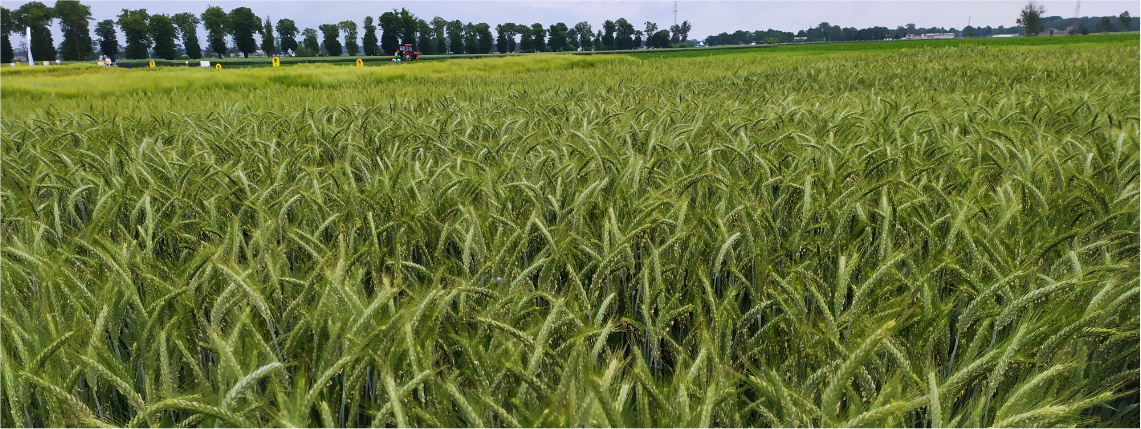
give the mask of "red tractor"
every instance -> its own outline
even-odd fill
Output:
[[[419,61],[419,52],[414,50],[411,44],[404,44],[398,47],[398,51],[391,57],[392,61]]]

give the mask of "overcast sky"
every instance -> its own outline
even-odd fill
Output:
[[[211,4],[228,10],[245,5],[263,18],[269,16],[275,24],[279,18],[292,18],[301,29],[346,20],[361,22],[365,16],[375,16],[401,6],[426,21],[435,16],[466,22],[497,24],[507,22],[553,24],[562,21],[570,26],[585,20],[597,30],[606,19],[625,18],[642,30],[646,21],[656,22],[663,29],[674,23],[674,1],[607,1],[603,0],[571,1],[347,1],[279,0],[273,1],[83,0],[92,10],[95,20],[114,19],[122,9],[146,8],[150,13],[172,14],[182,12],[201,13]],[[700,39],[723,32],[764,30],[769,28],[794,32],[825,22],[835,25],[860,28],[879,26],[891,28],[909,23],[922,27],[961,28],[969,24],[977,26],[1012,26],[1025,1],[925,0],[894,1],[814,0],[789,1],[771,0],[753,1],[700,0],[677,2],[677,21],[688,20],[692,25],[690,38]],[[1086,0],[1081,2],[1080,15],[1085,16],[1117,15],[1126,10],[1133,16],[1141,16],[1141,3],[1136,1]],[[1042,1],[1048,16],[1073,17],[1077,1]],[[28,0],[0,0],[0,5],[13,10]],[[57,24],[53,28],[53,39],[57,43],[63,38]],[[14,37],[13,46],[23,41],[23,37]],[[53,6],[56,0],[40,0]]]

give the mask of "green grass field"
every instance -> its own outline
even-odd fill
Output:
[[[845,51],[867,51],[951,47],[964,45],[1001,47],[1014,46],[1057,46],[1062,45],[1072,48],[1083,46],[1093,47],[1114,44],[1125,46],[1137,46],[1138,33],[1113,33],[1074,36],[946,39],[824,43],[796,43],[772,45],[725,45],[708,47],[601,51],[570,51],[541,54],[546,55],[629,55],[644,58],[666,58],[773,53],[804,52],[835,53]],[[325,64],[353,66],[358,58],[367,66],[392,65],[390,56],[344,56],[335,57],[279,57],[282,66],[301,64]],[[204,60],[222,64],[226,67],[271,67],[271,57],[259,57],[239,58],[204,58],[200,60],[179,59],[175,60],[154,60],[157,66],[200,67],[199,61]],[[530,56],[535,55],[515,53],[509,54],[492,53],[488,54],[455,54],[421,55],[421,61]],[[121,67],[146,68],[151,60],[133,59],[121,59],[116,62]]]
[[[992,42],[840,44],[628,55],[534,55],[365,67],[313,64],[249,69],[56,67],[0,69],[0,378],[0,426],[15,426],[1103,426],[1136,427],[1139,422],[1139,203],[1140,44],[1136,34]]]

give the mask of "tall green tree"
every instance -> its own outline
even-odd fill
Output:
[[[525,53],[537,51],[534,45],[534,38],[532,35],[532,28],[523,24],[516,25],[516,31],[520,36],[519,47],[519,51]]]
[[[401,32],[402,24],[397,13],[393,12],[385,12],[379,16],[378,23],[382,32],[380,40],[381,55],[395,55],[395,54],[400,43],[399,34]]]
[[[298,43],[296,39],[299,33],[298,28],[293,20],[289,19],[281,19],[277,21],[277,29],[280,47],[282,52],[287,52],[292,51],[295,55],[298,50]]]
[[[583,51],[587,51],[592,50],[593,46],[592,44],[593,32],[591,26],[588,22],[585,21],[575,24],[575,32],[579,38],[579,45]]]
[[[150,36],[154,43],[154,53],[155,57],[168,60],[172,60],[177,58],[177,50],[176,46],[177,30],[172,20],[169,16],[160,14],[150,15],[148,25]]]
[[[506,31],[504,30],[505,24],[498,24],[495,28],[497,33],[496,38],[496,49],[498,53],[508,53],[508,44],[507,40]]]
[[[63,33],[63,37],[60,47],[60,55],[63,60],[70,61],[87,61],[93,56],[93,42],[90,32],[89,23],[92,19],[90,7],[77,1],[65,0],[57,0],[54,9],[60,20],[60,26]]]
[[[490,54],[494,46],[494,41],[490,29],[490,25],[486,23],[479,23],[474,26],[474,29],[478,39],[478,53],[483,54]]]
[[[270,19],[268,16],[265,20],[260,34],[262,39],[261,44],[262,51],[268,56],[274,56],[278,51],[273,32],[274,30]]]
[[[478,38],[473,24],[470,22],[464,26],[465,53],[470,54],[474,54],[478,53],[479,45]]]
[[[339,39],[340,37],[340,28],[338,25],[330,24],[323,24],[319,26],[319,28],[323,35],[322,44],[329,56],[341,56],[343,50]]]
[[[519,25],[512,23],[505,23],[504,26],[505,34],[507,45],[507,52],[516,52],[517,48],[517,43],[516,38],[519,33]]]
[[[344,45],[345,49],[350,56],[357,56],[360,52],[360,46],[358,42],[358,28],[356,23],[351,20],[345,20],[337,24],[340,30],[344,31],[345,44]]]
[[[549,26],[549,33],[548,44],[551,51],[560,51],[571,50],[568,40],[568,35],[569,29],[565,23],[560,22]]]
[[[418,45],[418,41],[416,39],[416,35],[418,31],[418,18],[407,10],[402,8],[398,15],[401,27],[400,38],[402,44],[413,44],[413,49],[417,49]]]
[[[226,41],[226,37],[230,32],[230,22],[229,16],[221,7],[211,6],[201,16],[203,25],[206,31],[210,50],[220,57],[224,57],[227,51]]]
[[[417,22],[418,27],[417,34],[418,41],[417,46],[419,51],[423,54],[435,54],[437,45],[433,38],[433,33],[429,23],[422,19],[418,19]]]
[[[248,58],[249,54],[256,52],[257,44],[253,34],[261,32],[262,21],[247,7],[239,7],[234,9],[229,13],[230,25],[230,33],[233,37],[236,46],[243,56]]]
[[[1033,1],[1029,1],[1021,11],[1016,23],[1024,27],[1024,34],[1028,36],[1037,35],[1042,32],[1043,26],[1041,22],[1041,18],[1045,12],[1044,6],[1040,5]]]
[[[447,34],[449,41],[449,48],[451,53],[456,54],[460,54],[464,53],[464,43],[463,24],[460,20],[449,21],[447,28]]]
[[[0,62],[5,63],[11,63],[14,59],[14,53],[9,36],[14,28],[14,22],[11,10],[0,6]]]
[[[658,24],[648,21],[644,23],[645,27],[644,32],[646,38],[645,43],[647,48],[651,47],[651,40],[658,30]]]
[[[680,41],[684,42],[688,40],[689,34],[692,29],[692,26],[687,20],[678,25],[678,33]]]
[[[538,52],[542,52],[547,51],[546,38],[547,33],[545,27],[539,23],[534,23],[531,27],[531,32],[534,42],[534,49]]]
[[[380,51],[378,41],[376,34],[376,27],[372,16],[366,16],[364,20],[363,52],[367,56],[375,56],[380,55]]]
[[[95,33],[98,38],[101,53],[114,61],[119,53],[119,45],[117,37],[116,25],[114,21],[107,19],[96,24]]]
[[[29,49],[33,55],[33,59],[41,61],[54,60],[57,54],[49,27],[57,15],[53,9],[38,1],[33,1],[20,6],[15,10],[13,18],[19,31],[31,30],[31,38]]]
[[[187,12],[184,12],[173,15],[172,20],[179,31],[186,55],[191,59],[200,59],[202,56],[202,51],[197,34],[197,28],[201,21],[199,17],[192,13]]]
[[[141,9],[133,10],[123,9],[121,14],[118,17],[118,23],[124,34],[125,44],[124,57],[130,59],[144,59],[149,57],[149,52],[152,42],[149,23],[149,15],[146,9]]]
[[[597,30],[595,34],[594,38],[592,42],[594,51],[600,51],[605,49],[603,41],[604,36],[603,35],[602,30]]]
[[[654,48],[668,48],[670,44],[670,31],[663,29],[653,34],[650,38],[650,46]]]
[[[636,28],[624,18],[619,18],[615,23],[616,32],[615,43],[615,49],[622,50],[628,50],[633,48],[633,35]]]
[[[431,29],[433,33],[433,40],[436,44],[435,52],[442,54],[448,52],[448,40],[445,34],[445,30],[448,24],[448,21],[436,15],[430,22]]]
[[[1118,17],[1119,21],[1122,26],[1122,31],[1129,31],[1132,23],[1132,18],[1128,11],[1123,11]]]
[[[303,35],[303,41],[302,43],[307,55],[300,55],[303,56],[314,56],[318,55],[320,48],[317,31],[311,28],[305,28],[301,34]]]
[[[614,49],[615,45],[615,34],[617,30],[617,23],[607,19],[603,24],[603,32],[602,41],[603,49],[608,50]]]

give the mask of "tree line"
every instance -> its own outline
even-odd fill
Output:
[[[506,23],[495,25],[493,36],[490,24],[447,20],[438,16],[426,21],[403,8],[364,18],[362,27],[349,20],[300,29],[292,19],[259,18],[249,7],[238,7],[228,11],[213,5],[201,13],[149,14],[146,9],[125,9],[115,18],[95,22],[94,39],[89,24],[94,21],[89,6],[70,0],[58,0],[52,8],[39,1],[28,2],[13,11],[0,6],[0,62],[12,62],[14,55],[9,33],[31,30],[29,48],[34,58],[81,61],[93,59],[97,53],[113,58],[200,59],[204,54],[219,57],[239,55],[248,56],[258,51],[268,55],[291,53],[297,56],[390,55],[403,43],[424,54],[473,54],[583,50],[594,51],[693,46],[688,37],[692,28],[688,20],[665,29],[650,21],[638,26],[624,18],[606,20],[598,30],[585,21],[570,26],[561,22],[551,25]],[[777,30],[724,32],[704,38],[708,46],[761,43],[786,43],[796,41],[853,41],[899,39],[919,33],[956,33],[962,37],[984,37],[999,34],[1041,34],[1137,31],[1139,21],[1125,12],[1118,16],[1074,18],[1042,17],[1043,8],[1024,9],[1012,27],[919,28],[912,24],[891,29],[879,26],[860,29],[823,23],[795,33]],[[58,19],[63,35],[61,43],[55,46],[49,26]],[[200,46],[199,28],[205,31],[206,47]],[[118,31],[123,32],[123,46],[118,39]]]
[[[709,46],[771,43],[786,43],[801,40],[809,42],[828,41],[867,41],[892,39],[896,40],[905,38],[909,35],[933,33],[955,33],[962,37],[985,37],[1001,34],[1049,35],[1058,34],[1087,34],[1091,32],[1137,31],[1141,22],[1126,11],[1117,16],[1066,18],[1058,16],[1042,17],[1044,10],[1035,4],[1034,15],[1022,16],[1028,12],[1024,9],[1016,21],[1017,26],[979,27],[967,26],[962,29],[937,27],[921,28],[912,23],[892,29],[880,26],[859,29],[852,27],[843,27],[823,22],[812,28],[801,30],[796,33],[771,29],[750,32],[741,30],[731,33],[725,32],[707,37],[704,41]],[[1028,21],[1029,25],[1021,24]]]
[[[403,8],[364,18],[362,26],[351,20],[300,29],[292,19],[259,18],[249,7],[238,7],[228,11],[213,5],[201,13],[151,14],[145,9],[125,9],[115,18],[95,22],[93,39],[89,24],[94,21],[89,6],[70,0],[58,0],[53,7],[37,1],[26,3],[13,11],[2,7],[0,62],[11,62],[15,55],[8,35],[31,29],[30,51],[35,59],[92,60],[97,53],[112,58],[142,59],[157,58],[170,60],[178,58],[198,59],[205,55],[221,57],[239,55],[246,57],[259,51],[267,55],[291,53],[297,56],[392,55],[401,44],[408,44],[423,54],[473,54],[583,50],[595,51],[686,46],[691,26],[688,21],[662,29],[650,21],[639,27],[625,19],[606,20],[598,30],[585,21],[570,26],[561,22],[552,25],[504,23],[492,27],[488,24],[447,20],[438,16],[426,21]],[[49,27],[57,19],[64,34],[62,42],[56,47]],[[206,46],[200,45],[198,30],[204,30]],[[120,45],[119,30],[124,36]]]

